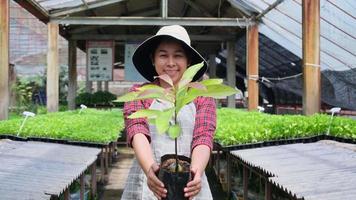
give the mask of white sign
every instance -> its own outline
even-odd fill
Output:
[[[90,81],[111,81],[112,79],[113,69],[114,41],[88,41],[87,44],[87,64],[88,70],[87,68],[89,82]]]
[[[125,44],[125,80],[128,81],[132,81],[143,82],[147,81],[144,77],[140,75],[140,74],[136,69],[133,64],[132,59],[133,54],[135,50],[138,46],[139,44],[132,43],[129,43]]]

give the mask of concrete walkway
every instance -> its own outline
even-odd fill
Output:
[[[109,173],[107,176],[107,181],[108,181],[102,189],[101,195],[100,196],[100,200],[120,200],[121,198],[122,193],[125,186],[126,179],[132,164],[134,156],[134,153],[132,149],[127,147],[118,147],[117,161],[114,161],[112,165],[109,169]]]

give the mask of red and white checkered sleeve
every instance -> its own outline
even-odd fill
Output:
[[[196,108],[196,112],[195,125],[193,133],[192,150],[197,146],[200,145],[205,145],[209,147],[212,151],[213,145],[213,138],[215,133],[216,127],[216,106],[215,101],[213,98],[207,97],[198,97],[198,98],[194,100],[194,101]]]
[[[133,136],[138,133],[140,133],[144,134],[147,138],[150,143],[151,140],[149,131],[149,127],[147,119],[143,118],[129,119],[128,116],[137,111],[143,109],[147,109],[149,105],[148,106],[146,100],[140,100],[136,101],[127,102],[124,104],[123,115],[124,113],[124,118],[126,133],[127,142],[130,147],[131,147]],[[131,91],[129,92],[137,90],[135,89],[141,86],[140,85],[135,85],[129,90]]]

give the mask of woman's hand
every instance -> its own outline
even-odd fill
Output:
[[[202,174],[197,170],[192,169],[191,171],[193,175],[193,180],[189,182],[188,181],[187,187],[184,188],[185,197],[189,197],[189,200],[191,200],[200,192],[202,185],[201,180]]]
[[[167,190],[164,188],[164,184],[157,178],[156,173],[158,172],[159,168],[160,167],[156,164],[158,163],[153,163],[149,169],[147,173],[147,182],[148,186],[150,189],[159,200],[166,197]]]

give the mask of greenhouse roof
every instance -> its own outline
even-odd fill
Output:
[[[22,199],[25,197],[29,199],[50,199],[51,195],[58,196],[75,180],[97,159],[97,155],[102,151],[98,148],[80,147],[76,146],[50,143],[36,142],[22,142],[7,140],[0,140],[0,193],[2,199]]]
[[[338,0],[320,0],[320,29],[321,59],[321,68],[325,70],[347,70],[356,68],[356,2],[352,0],[336,1]],[[279,44],[302,59],[302,9],[301,0],[256,0],[252,1],[244,0],[233,0],[239,6],[248,5],[243,8],[251,13],[255,12],[262,13],[275,3],[275,7],[261,17],[262,23],[259,24],[259,31],[266,36]]]
[[[217,54],[221,57],[226,57],[224,41],[237,40],[237,50],[236,55],[238,67],[243,71],[246,66],[244,53],[246,49],[245,27],[252,23],[253,18],[258,21],[260,37],[260,81],[265,81],[263,85],[272,88],[274,95],[283,98],[288,92],[292,98],[299,95],[297,103],[301,102],[302,88],[302,0],[213,0],[209,1],[201,0],[167,0],[167,18],[164,17],[164,9],[161,9],[162,0],[59,0],[32,0],[26,1],[14,0],[44,22],[52,21],[60,24],[60,32],[66,39],[76,39],[80,48],[85,49],[85,40],[96,39],[115,39],[118,47],[123,49],[123,42],[140,42],[157,31],[160,26],[175,23],[185,25],[192,38],[193,46],[207,58],[209,54]],[[353,101],[356,97],[356,0],[320,0],[320,63],[322,74],[322,101],[327,104],[355,110],[356,105]],[[123,58],[123,50],[119,50],[118,57]],[[270,80],[275,84],[267,85]],[[246,75],[242,73],[242,80]]]

